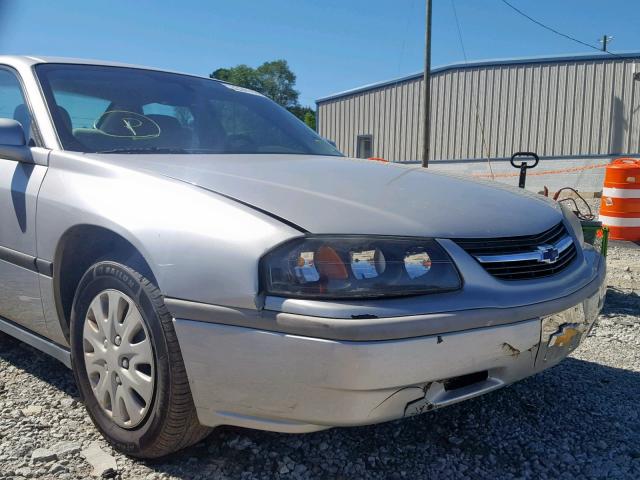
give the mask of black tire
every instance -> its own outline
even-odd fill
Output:
[[[163,297],[155,284],[131,267],[114,261],[100,261],[89,268],[80,281],[76,291],[72,310],[70,327],[73,370],[79,390],[92,421],[108,441],[118,450],[128,455],[141,458],[157,458],[194,444],[210,433],[211,429],[199,424],[177,338],[170,315],[163,301]],[[141,313],[151,338],[156,366],[155,371],[155,389],[152,406],[143,422],[134,429],[126,429],[119,426],[102,410],[92,390],[85,368],[83,350],[83,328],[88,308],[94,297],[104,289],[116,289],[127,295],[135,302]]]

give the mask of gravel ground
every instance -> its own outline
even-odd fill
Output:
[[[555,368],[504,389],[464,403],[405,420],[361,428],[339,429],[304,435],[288,435],[229,428],[216,429],[205,441],[162,461],[144,462],[133,460],[112,450],[94,429],[82,405],[77,402],[77,392],[72,375],[65,367],[22,343],[0,334],[0,478],[47,478],[70,479],[97,476],[130,478],[432,478],[640,478],[640,247],[630,244],[615,244],[610,247],[607,301],[597,326],[581,347],[568,359]]]

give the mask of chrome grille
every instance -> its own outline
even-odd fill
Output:
[[[537,235],[494,238],[454,239],[456,243],[475,258],[489,273],[498,278],[509,280],[516,280],[538,278],[553,275],[565,269],[577,256],[577,250],[571,237],[562,222]]]

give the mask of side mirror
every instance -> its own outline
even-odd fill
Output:
[[[4,159],[13,160],[26,163],[33,163],[33,160],[30,149],[26,143],[23,127],[18,121],[12,119],[0,118],[0,159]]]

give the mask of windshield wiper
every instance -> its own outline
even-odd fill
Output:
[[[95,153],[102,153],[106,154],[111,153],[140,153],[145,154],[162,153],[166,153],[185,154],[190,153],[188,150],[180,148],[171,148],[149,147],[137,147],[133,148],[119,148],[107,150],[99,151]]]

